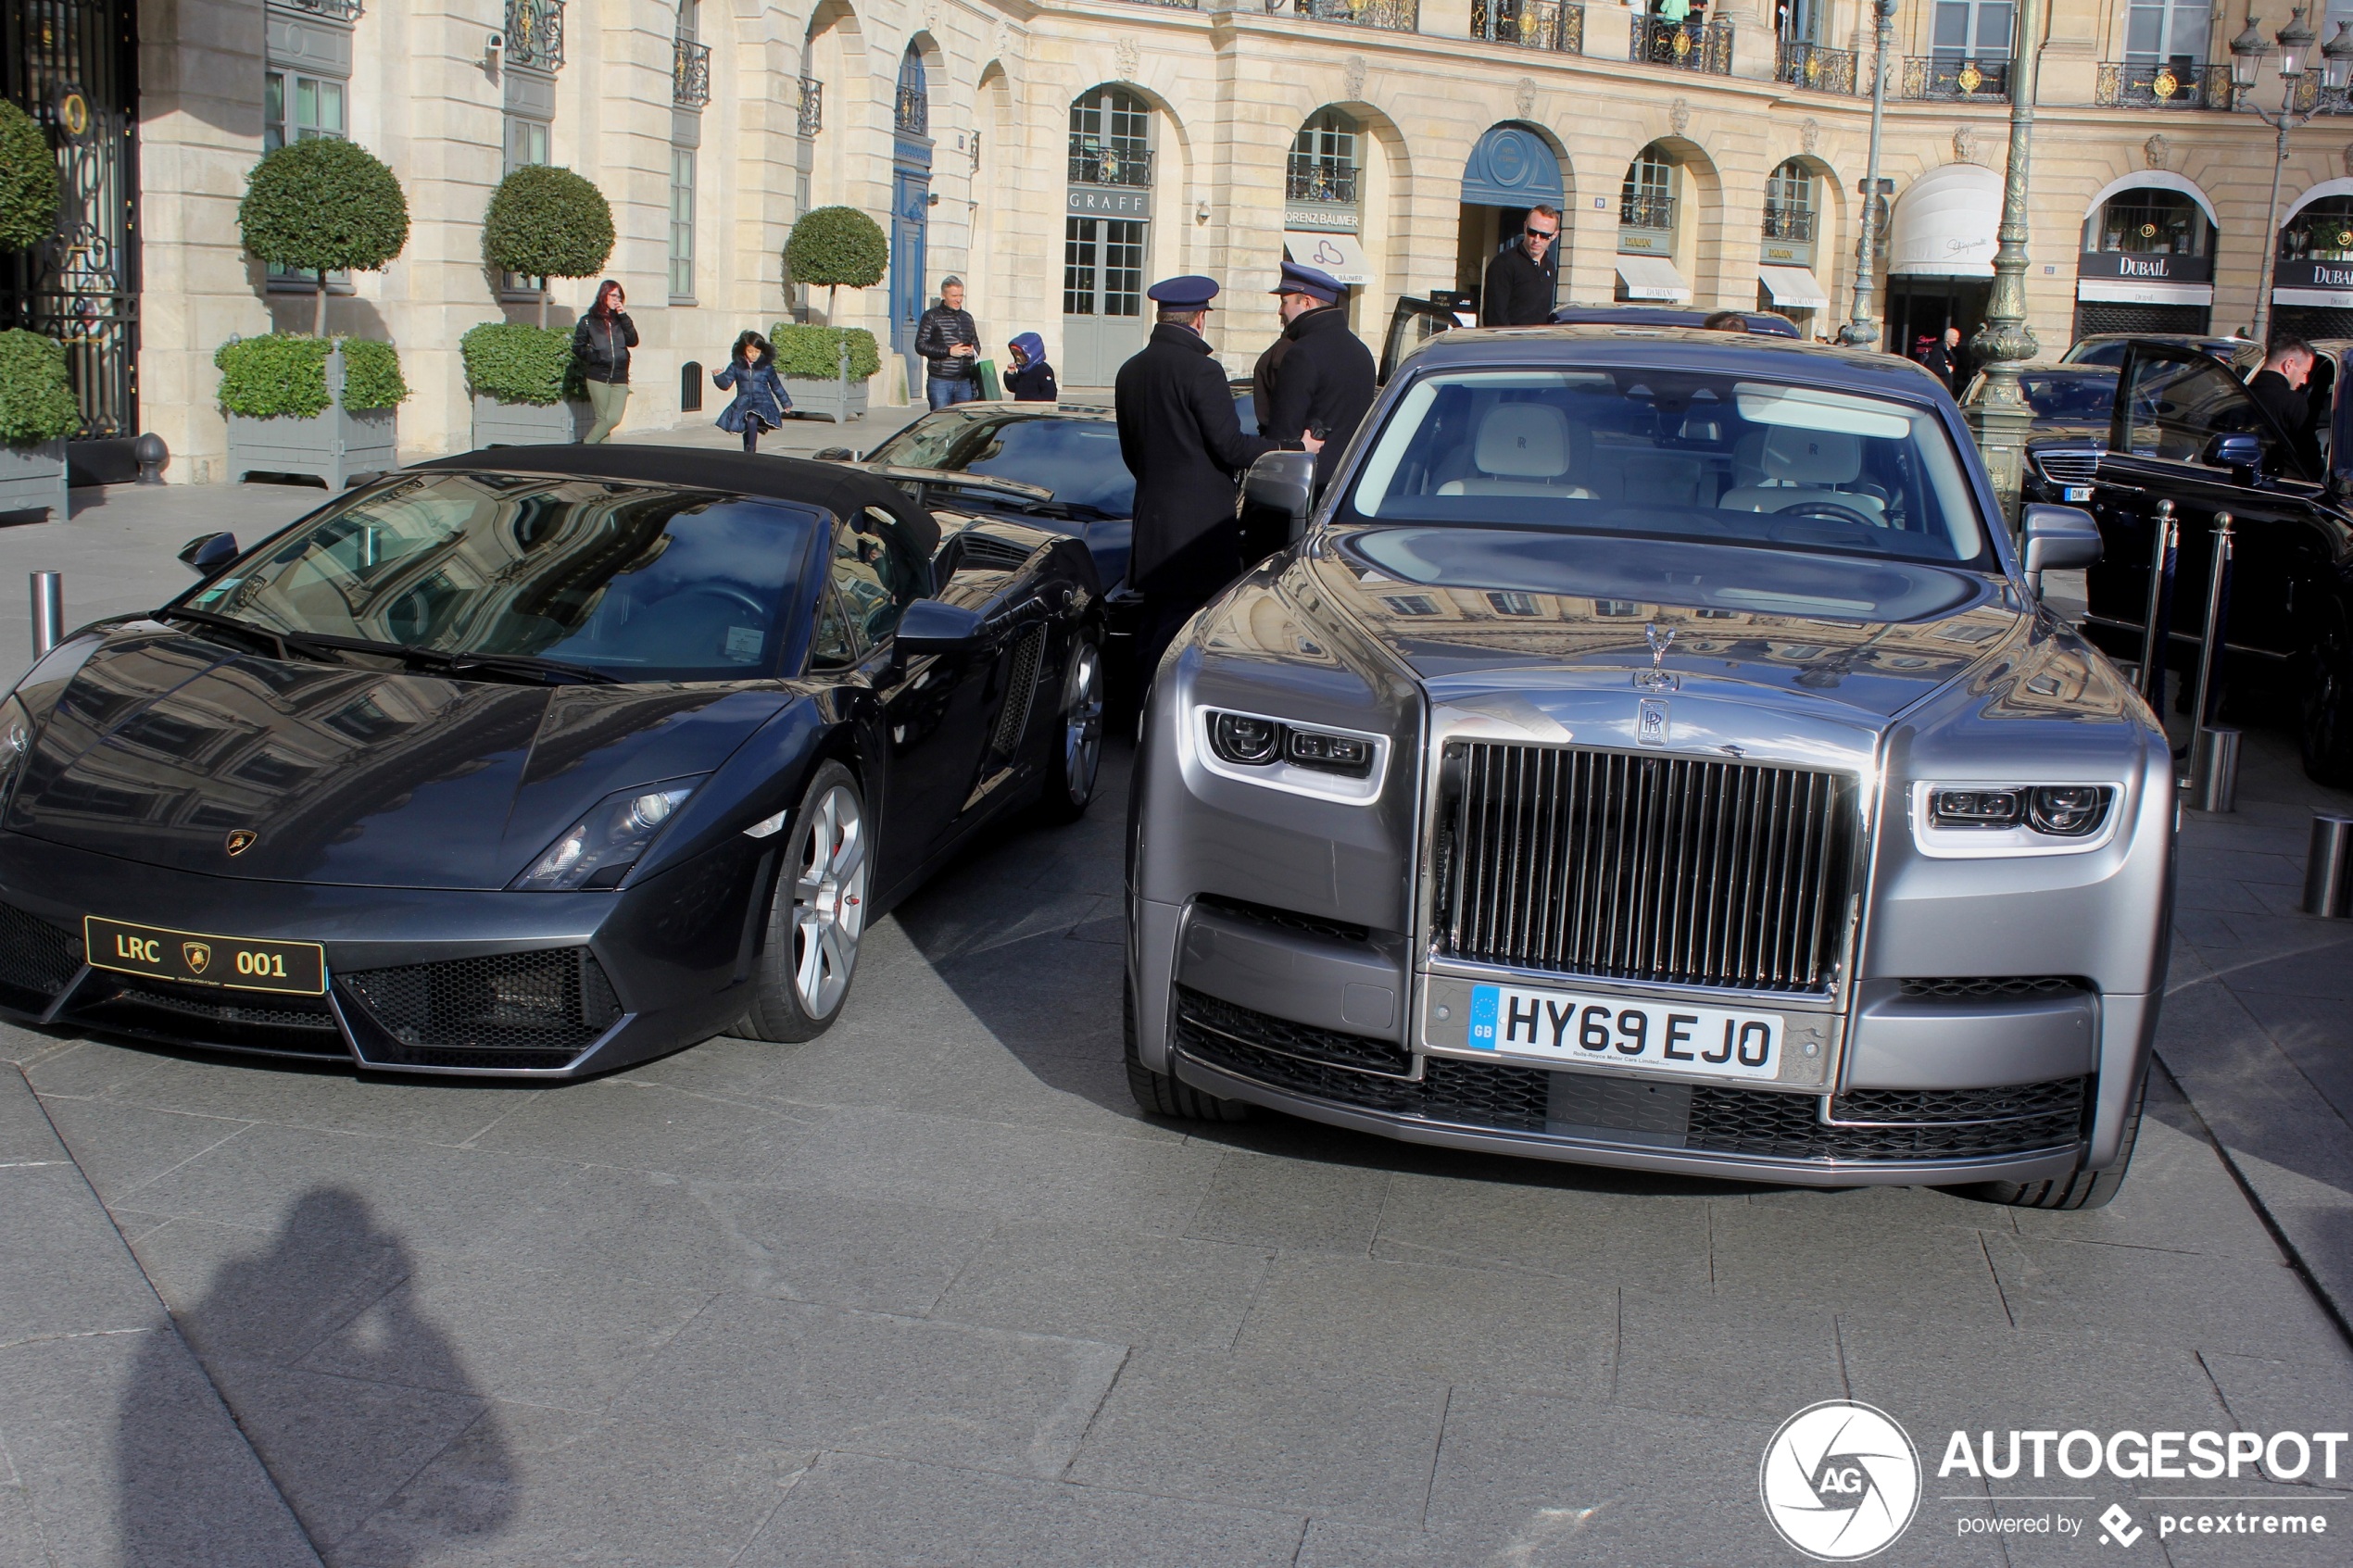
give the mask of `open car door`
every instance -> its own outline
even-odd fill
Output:
[[[1378,382],[1384,385],[1403,358],[1428,338],[1456,327],[1475,326],[1478,319],[1451,294],[1426,298],[1401,296],[1395,305],[1378,364]]]

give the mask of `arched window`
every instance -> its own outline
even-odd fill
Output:
[[[1138,94],[1119,86],[1094,89],[1072,102],[1069,117],[1069,182],[1144,188],[1151,184],[1150,106]]]
[[[1350,204],[1358,201],[1360,129],[1353,118],[1338,110],[1327,108],[1315,115],[1298,132],[1290,158],[1286,195],[1292,200]]]
[[[2301,208],[2283,230],[2279,241],[2280,260],[2353,261],[2353,196],[2339,195],[2322,198]]]
[[[900,133],[913,136],[928,136],[928,99],[926,72],[919,50],[911,44],[902,56],[898,77],[895,113],[895,128]]]
[[[1768,179],[1762,233],[1765,238],[1810,243],[1815,237],[1815,174],[1799,159],[1791,159],[1779,166]]]
[[[1645,148],[1629,166],[1623,183],[1619,219],[1620,228],[1648,231],[1672,231],[1675,225],[1675,166],[1655,144]]]
[[[2178,191],[2151,187],[2124,190],[2110,197],[2086,226],[2083,249],[2086,253],[2162,254],[2200,257],[2208,253],[2209,225],[2202,209],[2191,196]]]

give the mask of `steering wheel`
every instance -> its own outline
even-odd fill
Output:
[[[749,592],[724,584],[703,582],[657,601],[655,608],[700,599],[720,599],[737,607],[756,624],[762,624],[770,613]]]
[[[1831,500],[1818,499],[1802,501],[1777,509],[1777,515],[1784,519],[1802,517],[1857,526],[1881,528],[1887,526],[1883,521],[1876,520],[1858,509]]]

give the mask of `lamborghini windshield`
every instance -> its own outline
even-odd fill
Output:
[[[1519,528],[1992,568],[1993,558],[1957,455],[1936,416],[1923,406],[1731,373],[1620,367],[1437,371],[1416,380],[1395,404],[1341,509],[1339,521]]]
[[[878,465],[935,469],[1018,481],[1051,491],[1051,500],[1038,507],[1083,521],[1131,515],[1135,483],[1122,458],[1116,427],[1112,419],[1029,414],[993,408],[980,411],[961,409],[932,414],[866,454],[866,461]]]
[[[620,681],[740,679],[775,673],[819,513],[786,502],[586,479],[490,473],[450,473],[406,479],[326,510],[182,602],[204,618],[226,618],[292,646],[340,650],[359,642],[463,659],[543,661]]]

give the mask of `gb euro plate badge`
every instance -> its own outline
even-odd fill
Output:
[[[1781,1015],[1634,1001],[1626,997],[1482,984],[1473,985],[1466,1044],[1472,1049],[1556,1063],[1580,1063],[1695,1078],[1771,1082],[1779,1078],[1785,1029]]]

